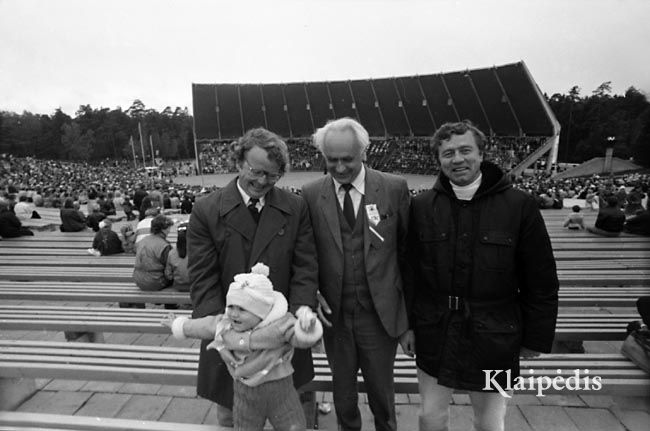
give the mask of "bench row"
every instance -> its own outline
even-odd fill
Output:
[[[86,251],[88,247],[63,249],[51,248],[9,247],[2,247],[0,244],[0,255],[3,262],[5,262],[9,259],[21,260],[29,256],[33,262],[47,264],[51,262],[53,257],[60,258],[63,260],[68,259],[77,260],[80,264],[88,258],[94,264],[103,264],[106,262],[120,261],[123,259],[133,259],[132,256],[122,254],[110,256],[105,256],[100,259],[90,256]],[[562,262],[576,261],[578,262],[593,261],[625,260],[638,260],[645,261],[650,260],[650,251],[642,250],[603,250],[599,248],[587,250],[555,250],[554,255],[559,266]]]
[[[149,292],[140,290],[132,281],[126,282],[99,282],[91,284],[56,281],[34,282],[19,282],[0,280],[0,298],[4,300],[16,300],[114,302],[160,303],[169,304],[190,304],[190,298],[188,293],[169,290]],[[641,296],[650,295],[650,286],[604,287],[586,285],[577,287],[560,287],[559,298],[561,307],[634,307],[637,299]]]
[[[196,382],[198,357],[198,349],[190,348],[141,346],[84,343],[69,343],[38,341],[0,341],[0,378],[58,378],[72,380],[92,380],[194,386]],[[644,396],[650,393],[650,377],[632,363],[619,354],[549,354],[521,362],[521,375],[527,378],[556,377],[568,378],[575,375],[576,369],[581,372],[580,378],[600,376],[602,387],[598,392],[591,390],[589,394],[620,393],[630,396]],[[397,393],[418,393],[415,360],[404,355],[397,355],[395,365],[395,384]],[[314,353],[315,379],[304,389],[331,393],[331,372],[324,354]],[[516,392],[537,392],[537,387],[526,387]],[[557,393],[563,390],[551,387],[543,393]],[[365,391],[362,376],[358,375],[360,390]]]
[[[161,319],[170,311],[162,309],[131,309],[99,307],[83,307],[43,305],[0,305],[0,330],[25,330],[111,332],[146,333],[169,334],[169,330],[160,324]],[[592,313],[582,314],[562,312],[558,317],[556,329],[556,340],[624,340],[626,333],[626,325],[633,320],[641,320],[637,313],[596,314]],[[174,310],[174,314],[189,316],[190,311],[182,310]]]
[[[85,253],[78,255],[70,255],[58,253],[41,260],[35,259],[33,255],[8,255],[2,256],[0,266],[33,266],[37,264],[45,266],[61,266],[79,268],[85,268],[89,267],[98,268],[126,268],[130,271],[133,267],[135,262],[135,257],[132,255],[115,255],[98,258]],[[594,260],[590,259],[576,260],[557,260],[556,264],[559,270],[571,270],[594,269],[600,270],[629,269],[650,269],[650,258],[645,258],[637,253],[638,258],[618,258],[614,257],[604,260]]]
[[[74,265],[66,266],[59,265],[55,266],[32,264],[33,265],[0,266],[0,279],[12,281],[49,281],[54,280],[72,282],[127,282],[132,280],[132,269],[125,267],[82,267]],[[650,269],[603,269],[590,268],[588,269],[559,269],[557,273],[561,286],[636,286],[647,285],[650,278]]]

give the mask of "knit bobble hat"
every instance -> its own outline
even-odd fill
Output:
[[[273,286],[268,276],[269,270],[268,266],[258,262],[252,269],[250,273],[239,274],[234,277],[234,281],[230,284],[226,299],[227,306],[236,305],[249,312],[250,312],[263,319],[267,316],[273,307],[276,297],[274,293]]]

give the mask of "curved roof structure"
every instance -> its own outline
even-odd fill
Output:
[[[367,128],[371,136],[430,136],[443,123],[469,119],[488,135],[503,136],[553,136],[559,133],[559,125],[540,90],[523,62],[485,68],[427,75],[343,81],[263,84],[192,84],[195,131],[197,139],[231,139],[239,137],[247,130],[254,127],[264,127],[284,137],[307,137],[329,120],[346,116],[357,119]]]

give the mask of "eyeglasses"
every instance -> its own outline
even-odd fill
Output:
[[[246,162],[250,176],[256,179],[260,179],[265,176],[268,181],[273,182],[278,181],[282,177],[282,173],[270,173],[264,170],[258,169],[253,168]]]

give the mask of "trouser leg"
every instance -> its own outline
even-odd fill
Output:
[[[397,345],[397,339],[387,334],[377,315],[375,310],[367,310],[358,305],[355,313],[354,330],[354,335],[356,342],[360,366],[364,380],[368,397],[369,405],[374,417],[376,431],[393,431],[397,429],[395,412],[394,373],[394,364]]]
[[[270,405],[268,416],[271,424],[276,431],[304,431],[306,428],[306,422],[304,412],[298,394],[293,385],[293,381],[291,376],[264,384],[266,392],[264,396],[268,401]]]
[[[356,346],[352,329],[352,313],[343,313],[338,322],[334,322],[334,327],[325,329],[323,338],[329,365],[332,371],[333,389],[333,396],[337,421],[343,430],[361,430],[361,417],[358,405],[357,373],[359,369]]]
[[[217,421],[220,426],[228,427],[232,427],[234,422],[233,419],[233,412],[230,408],[217,404],[216,405]]]
[[[251,388],[241,383],[235,381],[234,386],[233,408],[232,413],[235,431],[262,431],[265,423],[267,406],[262,402],[262,398],[257,388]]]

